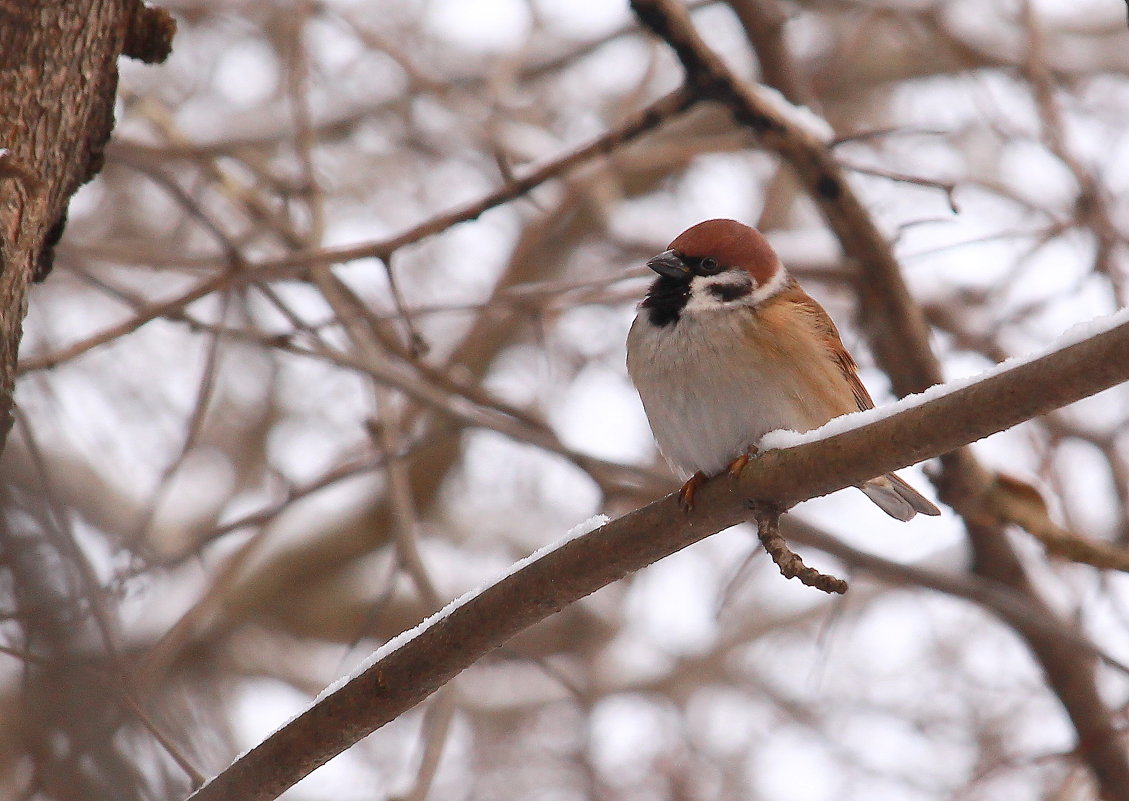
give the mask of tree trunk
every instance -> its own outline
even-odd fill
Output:
[[[113,127],[113,107],[118,78],[117,59],[122,53],[157,62],[168,54],[175,25],[165,12],[143,7],[138,0],[72,0],[68,2],[37,2],[7,2],[0,6],[0,284],[0,450],[10,429],[17,356],[31,282],[45,278],[51,265],[53,247],[63,232],[68,201],[77,188],[101,169],[104,147]]]

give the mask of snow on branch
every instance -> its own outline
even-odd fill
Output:
[[[582,535],[578,529],[498,582],[464,598],[400,641],[398,648],[386,648],[351,679],[321,696],[311,707],[240,758],[191,796],[192,801],[238,798],[247,801],[270,800],[339,753],[417,704],[474,662],[525,629],[600,588],[704,538],[747,519],[752,508],[786,508],[802,500],[859,484],[869,478],[939,455],[1129,380],[1129,311],[1089,326],[1090,337],[1058,346],[1043,356],[1005,367],[956,388],[943,388],[886,416],[782,450],[769,451],[752,460],[739,479],[707,481],[700,490],[692,513],[681,512],[674,493]]]

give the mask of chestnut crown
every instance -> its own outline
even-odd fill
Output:
[[[780,267],[779,258],[764,236],[754,228],[731,219],[710,219],[697,224],[687,229],[670,243],[669,249],[687,260],[697,261],[711,259],[722,269],[730,268],[743,269],[751,275],[757,286],[763,286],[776,274]]]

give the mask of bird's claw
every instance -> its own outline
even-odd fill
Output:
[[[683,512],[690,512],[694,507],[694,499],[698,488],[705,479],[704,474],[699,471],[694,474],[683,484],[678,493],[678,503]]]
[[[752,455],[751,452],[745,452],[731,462],[728,466],[726,471],[730,478],[735,479],[739,478],[741,473],[750,460]]]

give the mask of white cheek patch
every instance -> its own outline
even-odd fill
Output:
[[[770,279],[762,285],[755,288],[751,294],[746,298],[749,305],[756,305],[761,303],[780,292],[787,285],[789,277],[783,265],[778,263],[777,268],[773,273]]]

